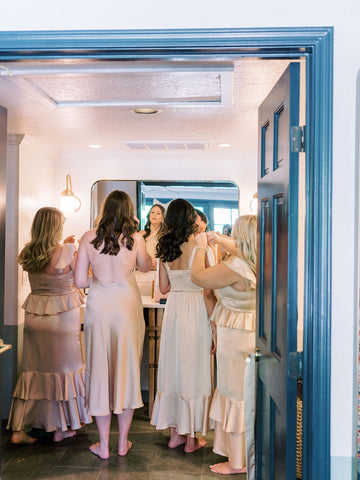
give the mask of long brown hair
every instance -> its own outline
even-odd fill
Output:
[[[100,253],[112,255],[117,255],[122,245],[129,250],[132,250],[134,243],[133,235],[137,230],[137,223],[134,218],[134,209],[133,204],[129,196],[124,191],[115,190],[107,196],[104,204],[100,221],[96,231],[96,238],[90,243],[98,250],[103,243],[103,247]]]
[[[64,216],[61,211],[52,207],[43,207],[36,212],[31,229],[31,240],[24,247],[20,253],[17,260],[24,270],[30,273],[42,272],[49,263],[56,249],[56,245],[62,238]]]
[[[161,223],[158,235],[160,236],[163,231],[164,227],[164,223],[165,209],[163,205],[158,204],[154,204],[150,209],[147,215],[147,221],[144,228],[145,231],[144,238],[145,239],[150,236],[151,230],[150,214],[155,207],[159,208],[162,214],[163,218],[162,223]]]

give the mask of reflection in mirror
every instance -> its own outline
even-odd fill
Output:
[[[132,180],[128,181],[120,180],[99,180],[92,185],[91,192],[91,228],[101,209],[102,203],[108,194],[115,189],[126,191],[132,200],[140,222],[140,228],[143,229],[146,222],[146,215],[153,204],[160,203],[166,208],[170,201],[176,198],[184,198],[193,204],[195,208],[205,213],[208,219],[208,229],[222,232],[225,225],[232,225],[239,214],[239,189],[234,183],[210,181],[205,182],[193,181],[140,181]]]

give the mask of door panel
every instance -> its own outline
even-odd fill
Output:
[[[296,350],[297,328],[297,245],[298,191],[298,154],[290,152],[290,132],[292,126],[297,126],[299,121],[299,83],[300,73],[299,64],[292,62],[259,108],[259,143],[258,214],[258,278],[257,347],[259,351],[257,386],[257,480],[287,480],[296,478],[296,380],[288,376],[288,354]]]

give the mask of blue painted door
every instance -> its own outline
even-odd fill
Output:
[[[297,341],[297,263],[298,191],[298,153],[291,153],[290,142],[291,126],[298,126],[299,118],[299,96],[300,74],[298,63],[291,63],[259,108],[259,146],[258,203],[257,330],[258,367],[257,372],[257,408],[256,445],[257,453],[256,476],[257,480],[288,480],[296,478],[296,380],[288,375],[289,354],[296,351]]]

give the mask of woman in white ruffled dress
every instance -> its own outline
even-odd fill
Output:
[[[192,205],[184,199],[177,199],[170,202],[165,219],[165,233],[160,237],[157,251],[160,259],[159,280],[160,291],[164,294],[169,293],[165,310],[161,335],[157,389],[151,422],[158,429],[170,429],[169,448],[175,448],[183,444],[185,453],[191,453],[206,445],[206,439],[196,437],[197,432],[205,436],[209,427],[208,416],[212,393],[211,360],[211,352],[215,345],[215,328],[212,342],[212,332],[208,315],[214,307],[216,300],[211,290],[205,290],[195,285],[190,278],[190,271],[196,248],[195,234],[197,227],[195,223],[196,214]]]
[[[192,265],[191,276],[193,282],[202,287],[218,289],[219,299],[214,309],[211,319],[217,326],[217,386],[211,406],[210,417],[215,423],[215,432],[213,450],[217,454],[228,457],[228,461],[216,464],[210,467],[213,472],[223,474],[246,473],[246,455],[244,401],[244,383],[246,360],[246,354],[253,352],[255,347],[256,293],[256,232],[257,226],[256,215],[244,215],[237,219],[232,231],[233,239],[236,243],[218,236],[213,232],[209,233],[207,238],[206,234],[201,234],[196,237],[198,248]],[[231,251],[232,255],[223,263],[210,268],[204,268],[204,255],[206,246],[209,239],[213,242],[222,244],[225,249]]]
[[[19,377],[14,391],[8,426],[12,431],[12,442],[18,444],[31,444],[37,440],[24,431],[31,428],[41,428],[48,432],[54,432],[53,440],[57,442],[75,435],[75,430],[92,421],[85,408],[85,387],[84,383],[85,369],[82,359],[80,341],[80,306],[84,304],[84,294],[74,285],[75,253],[74,237],[68,237],[61,245],[64,218],[62,212],[54,208],[44,207],[37,212],[34,218],[31,231],[31,239],[20,253],[18,260],[24,271],[28,272],[31,290],[23,305],[25,313],[22,372]]]

